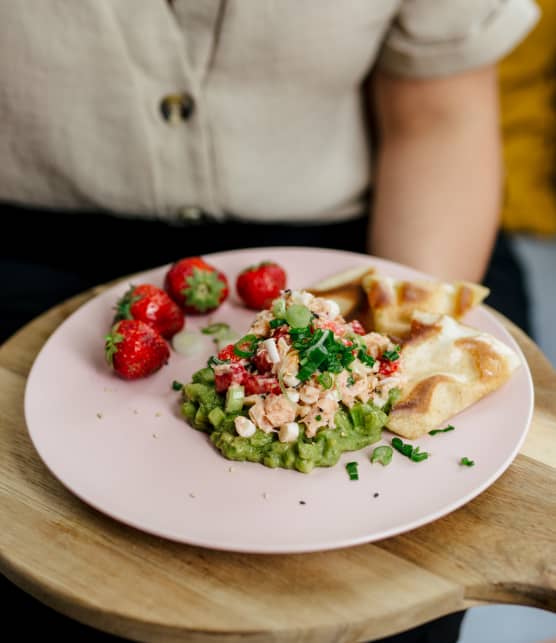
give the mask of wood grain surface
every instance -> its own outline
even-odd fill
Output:
[[[140,641],[249,642],[334,642],[371,640],[401,631],[476,603],[502,602],[517,603],[556,611],[556,552],[554,532],[556,473],[556,373],[533,342],[505,319],[501,318],[522,348],[533,372],[536,400],[533,424],[520,455],[495,484],[466,506],[433,523],[400,536],[376,543],[323,553],[273,556],[224,553],[169,542],[129,528],[95,511],[67,491],[46,469],[30,442],[23,417],[23,397],[27,373],[45,340],[68,315],[99,291],[93,290],[51,310],[18,332],[0,350],[0,571],[29,593],[60,612],[105,631]]]

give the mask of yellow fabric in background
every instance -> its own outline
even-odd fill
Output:
[[[506,172],[505,201],[502,214],[502,226],[505,230],[527,232],[540,235],[556,235],[556,0],[536,0],[542,11],[541,20],[525,41],[500,63],[501,114]]]

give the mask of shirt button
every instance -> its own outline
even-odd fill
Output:
[[[189,119],[192,115],[194,111],[195,105],[193,97],[188,93],[183,93],[181,94],[171,94],[163,97],[160,103],[160,111],[165,121],[172,125],[175,125],[182,121]]]
[[[178,211],[178,218],[184,222],[191,223],[197,223],[201,221],[203,217],[203,211],[201,208],[194,206],[185,206]]]

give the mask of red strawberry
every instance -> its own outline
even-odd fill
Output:
[[[180,308],[169,296],[165,291],[151,284],[142,284],[137,286],[132,286],[117,303],[115,321],[126,319],[137,319],[146,323],[159,332],[164,338],[169,339],[184,327],[185,319],[183,312]]]
[[[165,280],[165,287],[170,297],[184,309],[186,313],[197,314],[207,313],[219,307],[228,296],[229,292],[228,282],[225,275],[199,257],[188,257],[178,261],[168,270]]]
[[[256,265],[248,267],[239,274],[236,281],[236,288],[239,296],[247,307],[256,310],[261,310],[270,307],[272,302],[286,286],[286,274],[283,268],[271,261],[267,261]]]
[[[141,320],[122,320],[115,323],[109,335],[105,337],[105,356],[108,363],[118,375],[125,379],[136,379],[147,376],[155,372],[168,362],[170,354],[168,345],[158,332]]]

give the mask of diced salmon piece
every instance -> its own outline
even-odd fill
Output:
[[[387,350],[391,343],[388,337],[374,332],[372,332],[362,336],[362,338],[366,346],[368,351],[375,359],[382,355],[385,350]]]
[[[248,413],[250,418],[255,424],[259,428],[263,431],[267,433],[272,431],[273,427],[268,419],[265,414],[265,410],[263,398],[259,398],[255,404],[251,407]]]
[[[325,396],[321,396],[318,401],[318,406],[321,411],[326,414],[334,414],[338,408],[338,402],[334,400],[330,397]]]
[[[259,337],[268,337],[270,334],[270,327],[269,323],[273,316],[272,312],[268,310],[263,310],[256,315],[255,319],[250,328],[248,332],[249,334],[253,334]]]
[[[310,384],[306,384],[301,387],[299,392],[301,401],[307,404],[314,404],[318,399],[322,389],[319,388]]]
[[[278,427],[289,422],[294,422],[296,415],[296,405],[294,404],[283,395],[269,395],[264,402],[264,408],[266,417],[273,427]]]

